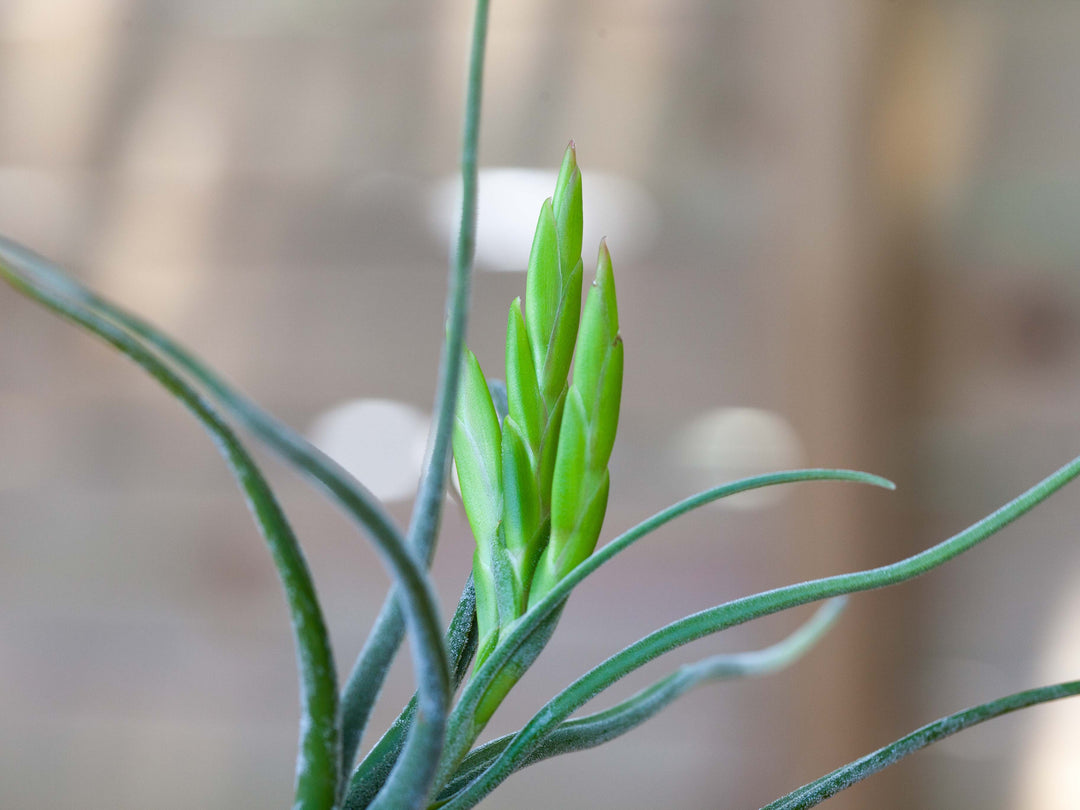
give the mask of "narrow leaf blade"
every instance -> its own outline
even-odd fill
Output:
[[[631,697],[604,711],[565,721],[521,764],[522,768],[552,757],[598,746],[625,734],[642,724],[680,697],[699,685],[716,681],[765,676],[779,671],[796,662],[814,646],[834,624],[843,609],[846,599],[841,597],[825,603],[811,618],[785,639],[765,649],[743,653],[715,655],[684,666]],[[476,780],[510,743],[515,735],[508,734],[481,746],[467,756],[453,779],[441,793],[439,801],[448,802],[457,793]]]
[[[834,771],[765,806],[761,810],[802,810],[813,807],[845,789],[897,762],[907,756],[947,737],[988,720],[1049,701],[1080,695],[1080,681],[1070,681],[1049,686],[1023,691],[947,716],[927,725],[872,753]]]

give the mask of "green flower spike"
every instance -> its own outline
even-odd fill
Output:
[[[529,604],[535,604],[568,572],[591,554],[596,545],[606,509],[609,485],[608,464],[616,432],[620,407],[623,367],[623,346],[618,327],[617,307],[611,261],[606,243],[601,242],[596,278],[589,293],[578,336],[573,381],[568,393],[559,436],[552,493],[550,540],[536,569],[529,594]]]
[[[552,484],[559,435],[568,386],[568,377],[579,325],[582,281],[582,183],[573,142],[566,149],[553,197],[542,205],[529,263],[524,316],[518,299],[511,304],[508,322],[506,359],[509,420],[518,436],[509,440],[504,433],[503,464],[513,461],[522,476],[513,482],[522,500],[514,504],[507,501],[508,509],[521,508],[522,514],[506,512],[507,545],[514,570],[518,615],[524,612],[535,564],[548,540]],[[526,464],[530,472],[526,482]]]
[[[565,391],[580,317],[582,280],[581,244],[582,240],[582,212],[581,175],[576,163],[573,143],[567,148],[554,195],[542,205],[530,256],[526,286],[525,324],[544,409],[545,422],[557,421],[553,416]]]
[[[476,357],[467,354],[453,442],[463,500],[477,544],[474,566],[480,644],[477,659],[481,664],[498,642],[500,630],[525,613],[536,566],[550,536],[553,481],[564,413],[571,390],[568,380],[581,318],[582,259],[582,186],[573,143],[566,150],[554,195],[542,204],[529,261],[524,312],[519,298],[510,306],[506,343],[507,413],[501,427]],[[575,408],[587,401],[595,409],[597,393],[574,394]]]

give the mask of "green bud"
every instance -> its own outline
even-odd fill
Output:
[[[486,380],[475,356],[470,350],[465,349],[466,356],[463,365],[453,433],[453,449],[463,504],[475,538],[493,537],[496,526],[501,518],[502,500],[501,461],[500,457],[501,435],[498,419]]]
[[[535,367],[538,371],[544,367],[563,292],[562,276],[559,267],[558,244],[555,220],[551,199],[543,203],[537,225],[529,261],[526,283],[525,321]]]
[[[531,455],[513,417],[508,417],[503,423],[502,444],[502,466],[504,491],[503,504],[503,522],[505,545],[513,572],[515,599],[515,617],[521,613],[516,608],[524,608],[524,596],[531,578],[531,571],[525,572],[526,562],[539,535],[540,523],[540,500]]]
[[[519,427],[534,457],[538,455],[543,436],[544,408],[538,387],[538,380],[527,333],[518,298],[511,305],[508,320],[506,346],[507,395],[509,415]]]
[[[580,171],[577,166],[575,146],[572,140],[565,151],[563,162],[556,185],[553,203],[560,259],[560,267],[564,284],[573,268],[581,258],[583,213],[582,204],[582,183]]]
[[[581,313],[582,267],[580,260],[571,273],[563,290],[554,321],[544,364],[540,368],[540,388],[543,399],[550,410],[565,386],[573,357]]]
[[[568,387],[564,383],[564,387],[551,410],[547,424],[541,441],[537,473],[542,509],[542,514],[548,514],[550,509],[554,471],[562,420]]]
[[[476,542],[473,566],[477,605],[478,632],[481,646],[495,643],[499,628],[498,597],[493,560],[497,549],[502,516],[501,431],[487,382],[476,358],[471,351],[465,349],[453,434],[453,450],[463,505]]]
[[[497,645],[499,634],[499,620],[496,588],[493,569],[483,558],[478,544],[473,556],[473,576],[476,600],[476,607],[478,642],[476,661],[482,662]]]
[[[577,338],[572,382],[568,391],[558,439],[551,489],[551,530],[550,539],[537,567],[530,590],[529,603],[534,604],[574,567],[591,554],[595,548],[605,515],[609,486],[608,464],[616,433],[620,407],[623,370],[623,344],[618,332],[618,315],[611,261],[606,244],[601,242],[596,279],[590,289]]]
[[[571,387],[566,401],[559,438],[553,478],[551,511],[552,535],[549,548],[554,547],[556,553],[561,552],[560,545],[565,543],[576,525],[585,493],[582,487],[587,467],[588,423],[581,397],[575,389]]]
[[[618,322],[616,298],[610,256],[605,243],[601,241],[596,277],[590,288],[581,320],[577,341],[573,385],[580,390],[588,413],[595,411],[600,389],[600,375],[607,355],[618,335]]]
[[[606,469],[598,483],[591,489],[589,497],[583,500],[583,506],[578,524],[562,546],[561,551],[556,551],[553,543],[549,541],[536,567],[528,597],[529,608],[537,603],[568,573],[589,556],[595,549],[605,515],[610,485],[609,475]]]
[[[454,431],[454,450],[465,509],[477,543],[474,565],[480,645],[478,665],[496,648],[502,631],[594,551],[602,527],[610,486],[608,464],[618,424],[623,372],[623,352],[611,260],[605,242],[601,242],[595,278],[582,311],[582,182],[572,142],[566,151],[553,197],[542,205],[530,254],[524,306],[517,298],[508,310],[505,389],[496,389],[506,406],[498,415],[476,358],[467,352]]]
[[[571,190],[571,179],[573,174],[578,168],[576,157],[576,145],[572,139],[567,145],[556,183],[556,187],[553,197],[553,206],[557,209],[565,206]]]
[[[599,393],[594,410],[589,416],[591,425],[589,455],[589,463],[592,468],[606,467],[614,444],[620,410],[623,370],[623,343],[621,337],[617,336],[605,359],[599,382]]]

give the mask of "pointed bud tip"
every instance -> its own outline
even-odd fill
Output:
[[[606,237],[603,237],[600,241],[598,253],[597,270],[597,279],[603,274],[610,274],[612,271],[612,263],[610,251],[606,241]]]

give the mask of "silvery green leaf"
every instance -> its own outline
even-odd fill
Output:
[[[456,764],[461,762],[482,730],[488,716],[520,674],[518,660],[522,649],[534,649],[546,642],[546,635],[539,640],[534,636],[559,613],[573,589],[608,561],[670,521],[716,500],[759,488],[808,481],[850,481],[891,489],[896,486],[884,478],[850,470],[809,469],[773,473],[735,481],[694,495],[654,515],[603,546],[566,575],[542,598],[530,600],[529,611],[502,634],[500,644],[483,666],[477,668],[457,703],[448,725],[446,763],[451,764],[441,774],[447,780]],[[999,528],[1080,474],[1080,458],[988,519]],[[863,591],[876,586],[867,582],[867,571],[839,578],[853,583],[860,580]],[[788,607],[812,601],[802,593],[804,585],[785,590],[797,597]],[[517,764],[511,761],[509,769],[500,769],[503,776],[513,771]],[[482,791],[470,797],[473,804],[484,796]],[[557,726],[566,715],[552,719]],[[481,706],[489,707],[487,713],[479,712]],[[899,567],[908,568],[905,560]],[[503,778],[493,772],[495,780]],[[755,602],[764,595],[750,599]],[[955,548],[952,540],[946,544]]]
[[[551,757],[583,750],[608,742],[639,726],[687,692],[702,684],[715,681],[766,676],[788,667],[809,651],[832,626],[843,607],[845,596],[825,603],[806,623],[788,637],[770,647],[749,652],[716,655],[685,665],[631,697],[605,710],[563,722],[520,766],[525,767]],[[511,743],[515,735],[509,734],[478,747],[466,757],[450,784],[445,787],[439,797],[439,803],[446,802],[480,776]]]

